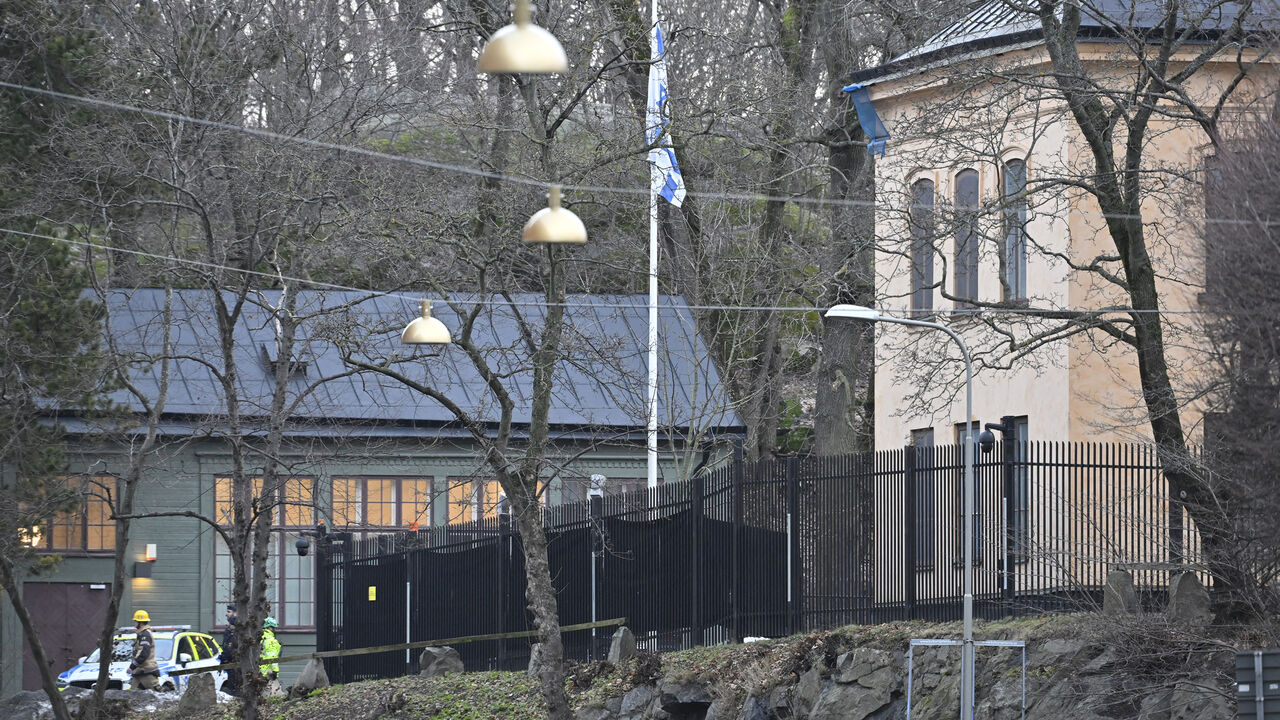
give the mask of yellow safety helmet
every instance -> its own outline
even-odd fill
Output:
[[[137,610],[133,616],[133,621],[136,623],[141,622],[150,623],[150,618],[148,612],[144,610]]]

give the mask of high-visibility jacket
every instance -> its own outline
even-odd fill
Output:
[[[276,638],[273,630],[268,628],[263,631],[261,643],[261,667],[264,672],[275,672],[278,674],[279,668],[278,663],[272,662],[268,662],[280,656],[281,644]]]

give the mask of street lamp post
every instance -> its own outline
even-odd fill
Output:
[[[825,318],[842,318],[873,322],[883,322],[928,328],[944,332],[959,346],[965,366],[966,424],[964,451],[964,485],[963,612],[963,636],[961,663],[960,720],[972,720],[974,707],[975,673],[975,660],[973,634],[973,553],[975,505],[974,440],[972,429],[973,408],[971,359],[966,345],[954,331],[939,323],[883,315],[876,309],[854,305],[842,304],[831,307],[825,314]]]

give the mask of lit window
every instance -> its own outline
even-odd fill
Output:
[[[385,529],[413,529],[429,527],[432,523],[432,478],[336,478],[333,484],[333,522],[335,527]]]
[[[1005,300],[1021,300],[1027,298],[1027,234],[1026,230],[1027,216],[1027,177],[1025,160],[1011,159],[1005,163],[1003,182],[1004,214],[1004,244],[1001,255],[1001,281]]]
[[[25,533],[28,545],[42,551],[65,552],[100,552],[113,551],[115,547],[115,526],[108,497],[117,491],[116,478],[108,476],[89,477],[81,476],[66,477],[66,486],[76,498],[71,509],[57,515],[47,524],[35,527]]]
[[[954,293],[956,297],[975,302],[978,298],[978,268],[979,248],[977,226],[979,199],[979,176],[976,170],[966,169],[957,174],[955,194],[956,226],[954,273]],[[972,307],[972,302],[957,301],[957,307]]]
[[[294,546],[302,530],[311,530],[315,521],[313,478],[292,478],[284,479],[279,489],[279,507],[273,515],[273,530],[268,548],[267,573],[267,596],[270,607],[269,611],[283,627],[314,627],[313,558],[297,556]],[[233,559],[221,535],[215,535],[214,622],[220,625],[224,620],[222,610],[226,603],[233,602]],[[215,513],[219,523],[228,524],[232,521],[232,479],[219,477],[215,482]],[[254,478],[251,503],[255,505],[264,492],[262,478]],[[251,568],[251,556],[243,559],[247,577]]]
[[[498,480],[490,478],[450,477],[448,483],[447,522],[451,524],[466,523],[484,519],[496,518],[498,514],[498,505],[502,494]]]
[[[934,231],[934,182],[922,179],[912,185],[912,204],[910,213],[911,245],[911,308],[919,314],[929,314],[933,311]]]

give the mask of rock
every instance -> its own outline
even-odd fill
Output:
[[[1103,590],[1103,614],[1109,616],[1115,616],[1140,612],[1141,607],[1134,584],[1132,575],[1128,570],[1115,569],[1108,572],[1106,583]]]
[[[792,687],[788,685],[780,685],[771,689],[765,699],[765,705],[771,717],[782,718],[788,718],[793,715],[792,698]]]
[[[614,696],[605,699],[604,708],[609,711],[611,715],[617,715],[621,713],[621,707],[623,699],[623,696]]]
[[[1170,707],[1170,720],[1229,720],[1234,717],[1227,695],[1217,691],[1211,686],[1188,681],[1180,681],[1171,692]],[[1271,704],[1268,700],[1268,710]]]
[[[1169,589],[1169,600],[1167,612],[1172,621],[1200,625],[1208,624],[1212,618],[1209,595],[1205,587],[1194,573],[1182,572],[1173,576]]]
[[[893,690],[900,682],[897,655],[887,651],[864,648],[857,648],[841,655],[837,661],[836,673],[834,678],[837,683],[857,683],[869,688],[878,688],[887,684],[894,685]]]
[[[187,717],[203,712],[216,705],[217,701],[214,676],[210,673],[206,672],[190,676],[185,689],[178,704],[177,715]]]
[[[526,678],[534,679],[538,677],[538,670],[542,661],[542,647],[541,643],[534,643],[530,649],[530,657],[526,672]]]
[[[266,686],[263,691],[263,697],[266,698],[287,696],[287,694],[284,689],[278,678],[273,678],[268,681]]]
[[[464,666],[457,651],[451,647],[441,647],[427,646],[420,655],[420,675],[424,677],[433,677],[445,674],[464,671]]]
[[[768,708],[767,701],[762,697],[751,696],[746,699],[743,704],[736,717],[736,720],[771,720],[771,714]]]
[[[725,698],[715,698],[708,707],[703,720],[735,720],[737,708],[733,702]]]
[[[817,668],[812,668],[801,675],[797,684],[794,696],[795,708],[799,716],[806,716],[811,712],[823,690],[822,676]]]
[[[660,685],[661,703],[664,707],[671,705],[700,704],[709,705],[712,699],[707,689],[698,683],[678,682],[664,679]]]
[[[591,708],[584,708],[578,711],[574,716],[574,720],[612,720],[613,716],[606,708],[600,707],[593,707]]]
[[[622,626],[613,634],[607,659],[608,663],[618,664],[625,660],[635,656],[637,651],[636,642],[633,634],[626,626]]]
[[[625,694],[622,700],[620,708],[620,714],[625,716],[643,712],[653,700],[658,693],[652,686],[646,685],[641,685],[632,689]]]
[[[299,675],[295,684],[289,691],[289,696],[295,698],[305,697],[313,691],[330,686],[330,682],[322,660],[313,657]]]
[[[830,686],[822,693],[809,716],[810,720],[866,720],[874,714],[890,705],[893,699],[892,693],[887,687],[873,688],[864,687],[860,684],[843,684],[837,683]]]
[[[51,708],[49,701],[44,692],[30,691],[21,691],[0,702],[0,717],[16,720],[40,720],[42,712],[47,714]]]

